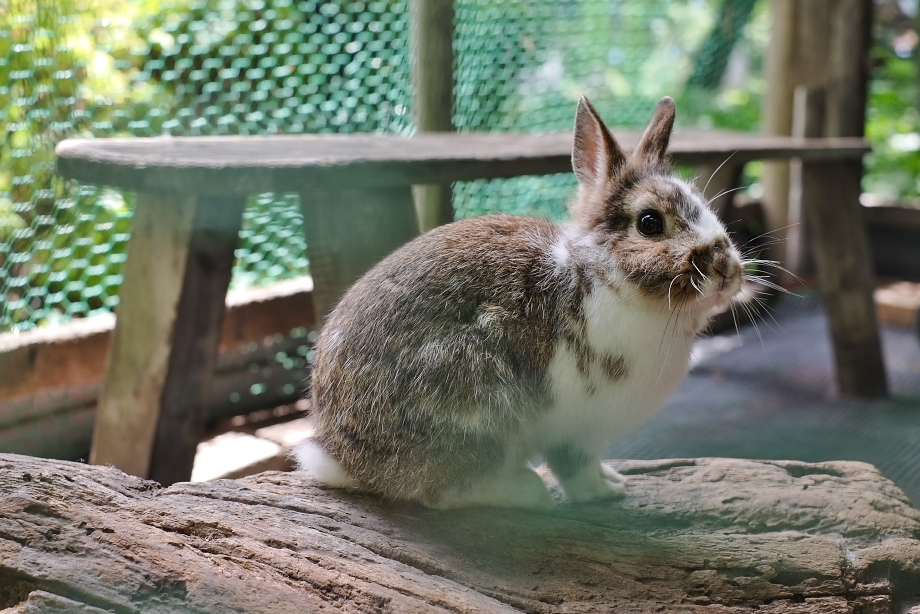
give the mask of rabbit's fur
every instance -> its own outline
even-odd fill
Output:
[[[665,155],[676,110],[668,97],[661,101],[635,152],[625,154],[586,98],[578,104],[572,164],[581,186],[570,207],[574,220],[566,226],[521,216],[491,215],[452,223],[430,231],[394,252],[353,285],[330,315],[318,339],[312,377],[314,436],[295,451],[300,466],[328,485],[359,488],[391,499],[415,501],[438,508],[478,505],[549,507],[552,501],[543,483],[527,462],[541,454],[571,500],[584,501],[620,495],[625,478],[599,464],[608,442],[630,431],[660,408],[686,372],[691,345],[714,311],[724,308],[741,287],[743,274],[740,255],[696,188],[673,175]]]

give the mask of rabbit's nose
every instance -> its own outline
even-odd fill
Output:
[[[739,261],[728,253],[723,252],[722,255],[713,262],[713,269],[718,273],[723,276],[723,285],[726,278],[734,277],[740,273],[741,266]]]

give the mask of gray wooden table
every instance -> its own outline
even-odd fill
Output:
[[[337,135],[98,139],[62,141],[57,148],[57,171],[65,177],[139,192],[105,383],[98,410],[90,460],[167,484],[188,479],[202,428],[202,412],[214,367],[225,299],[246,197],[260,192],[295,192],[300,194],[317,317],[321,320],[348,285],[382,257],[418,233],[410,186],[464,180],[571,172],[571,134],[537,135],[479,134],[422,134],[410,139],[393,136]],[[734,169],[752,160],[799,158],[808,161],[815,199],[807,204],[816,219],[815,240],[819,252],[820,284],[828,299],[839,386],[844,393],[868,396],[887,393],[874,308],[868,250],[858,202],[860,173],[847,171],[869,149],[862,138],[807,139],[712,132],[677,132],[672,139],[671,152],[675,163],[700,166],[702,177],[730,157]],[[627,149],[638,141],[638,133],[617,134]],[[725,187],[716,180],[709,192]]]

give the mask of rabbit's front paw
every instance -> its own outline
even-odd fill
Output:
[[[562,481],[563,489],[570,500],[577,503],[608,499],[620,498],[624,496],[626,478],[614,470],[602,464],[586,465],[582,471]]]

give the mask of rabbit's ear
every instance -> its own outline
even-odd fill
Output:
[[[582,97],[579,101],[576,114],[572,160],[573,169],[581,184],[586,187],[600,188],[626,160],[626,156],[592,105],[586,98]]]
[[[674,100],[669,97],[664,97],[658,104],[650,123],[644,132],[634,152],[634,156],[652,165],[656,165],[664,160],[674,122],[676,110]]]

